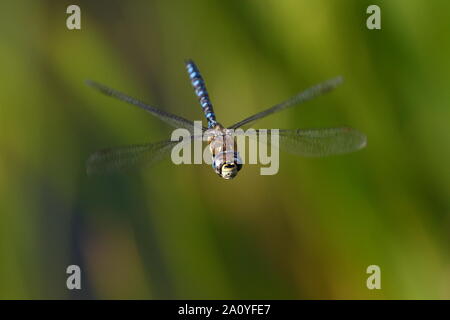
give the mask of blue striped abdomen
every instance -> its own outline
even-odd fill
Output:
[[[212,103],[211,102],[203,79],[195,63],[191,60],[186,60],[186,68],[188,72],[192,85],[198,98],[204,113],[208,121],[208,127],[210,128],[214,127],[217,123],[213,109]]]

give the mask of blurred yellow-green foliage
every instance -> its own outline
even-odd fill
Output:
[[[372,1],[352,0],[313,0],[69,1],[3,1],[0,6],[0,298],[42,299],[99,298],[173,299],[177,298],[372,299],[450,299],[450,58],[450,2],[409,0]],[[226,126],[281,101],[307,87],[337,75],[344,75],[346,82],[334,92],[299,107],[257,122],[258,127],[294,128],[352,126],[368,135],[368,148],[353,154],[311,160],[282,153],[279,174],[261,177],[258,166],[245,166],[235,181],[222,181],[207,165],[175,166],[169,161],[129,174],[87,177],[84,162],[91,152],[106,147],[166,139],[172,129],[143,111],[102,95],[83,84],[85,79],[93,79],[137,97],[153,105],[191,119],[203,118],[182,63],[186,57],[194,59],[203,73],[219,120]],[[75,264],[82,268],[82,291],[66,290],[66,266]],[[366,29],[366,9],[371,3],[381,5],[383,30]],[[81,6],[82,29],[71,31],[66,28],[66,7],[72,3]],[[382,290],[368,290],[366,268],[373,264],[381,266]]]

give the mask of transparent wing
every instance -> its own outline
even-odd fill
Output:
[[[146,104],[143,102],[127,95],[116,90],[91,80],[86,80],[86,84],[96,89],[102,93],[109,96],[113,97],[145,110],[152,114],[161,120],[176,128],[183,128],[188,129],[192,134],[194,127],[194,122],[184,118],[156,108]],[[203,128],[204,131],[207,128]]]
[[[343,127],[339,128],[313,129],[302,130],[300,129],[294,130],[279,130],[279,142],[280,148],[290,153],[308,157],[319,157],[338,154],[343,154],[353,152],[363,148],[366,146],[367,142],[366,136],[362,133],[354,129],[347,127]]]
[[[339,128],[309,129],[279,130],[279,140],[274,142],[276,146],[285,151],[294,154],[307,157],[320,157],[338,154],[350,153],[366,147],[367,141],[366,136],[357,130],[347,127],[341,127]],[[256,134],[246,134],[245,131],[239,132],[235,132],[235,135],[248,135],[250,139],[261,138],[262,130],[255,130]],[[267,143],[271,144],[273,138],[271,131],[265,131],[267,135]]]
[[[169,141],[171,140],[154,143],[139,144],[100,150],[92,154],[88,159],[86,164],[88,175],[108,173],[127,169],[141,165],[150,165],[155,163],[167,156],[174,145],[175,146],[179,141]]]
[[[289,99],[266,110],[249,117],[231,126],[230,129],[235,129],[240,127],[244,125],[285,109],[296,105],[310,100],[325,93],[330,91],[336,87],[343,82],[343,77],[337,77],[322,83],[309,88],[302,92]]]
[[[90,155],[86,164],[88,175],[107,173],[124,170],[143,165],[151,165],[156,163],[169,155],[170,152],[175,145],[179,143],[187,143],[193,140],[202,140],[203,136],[191,136],[183,138],[177,141],[173,141],[169,140],[152,143],[138,144],[121,147],[111,148],[100,150]]]

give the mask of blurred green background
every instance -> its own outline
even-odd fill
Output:
[[[450,89],[450,2],[444,0],[338,1],[265,0],[121,1],[29,1],[3,1],[0,6],[0,243],[0,298],[42,299],[71,298],[102,299],[248,298],[299,299],[450,299],[450,169]],[[193,120],[203,117],[187,77],[183,60],[193,58],[204,75],[219,120],[226,126],[281,101],[307,87],[337,75],[345,76],[345,83],[332,93],[254,124],[259,128],[302,128],[350,125],[368,135],[368,148],[354,154],[318,159],[307,159],[281,153],[280,172],[274,176],[261,176],[257,165],[247,165],[234,181],[222,181],[208,165],[175,166],[168,160],[153,167],[127,174],[87,177],[84,163],[91,152],[105,147],[164,140],[173,130],[143,111],[102,95],[83,84],[85,79],[93,79],[137,97],[153,105]],[[82,291],[66,290],[66,266],[77,263],[82,268]],[[366,9],[371,3],[382,6],[382,31],[366,29]],[[71,31],[66,28],[66,7],[78,3],[82,13],[82,30]],[[366,268],[373,263],[381,267],[382,290],[368,290]]]

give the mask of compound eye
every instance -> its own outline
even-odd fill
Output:
[[[225,163],[222,167],[220,175],[224,178],[227,179],[231,179],[235,177],[237,173],[236,166],[234,163]]]

